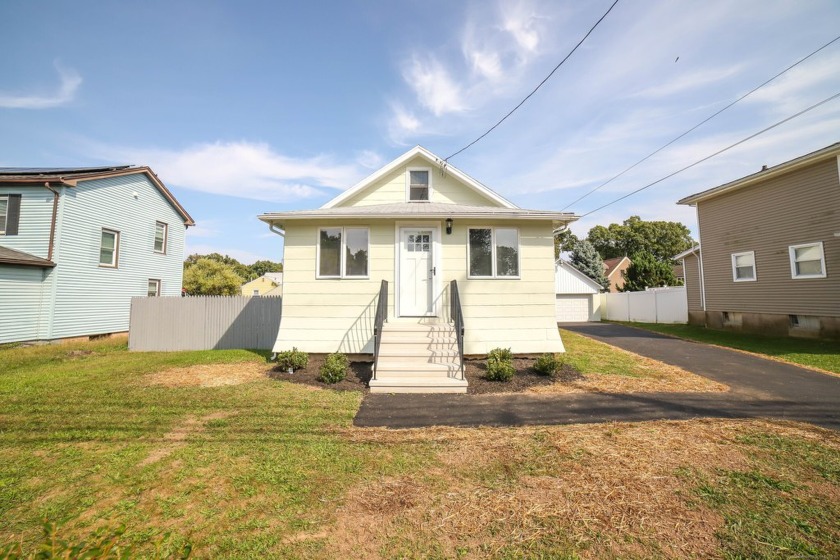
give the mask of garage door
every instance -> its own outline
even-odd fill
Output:
[[[585,294],[557,294],[555,307],[556,311],[556,317],[558,322],[585,322],[589,321],[592,303],[592,296]]]

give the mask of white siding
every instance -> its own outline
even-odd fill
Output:
[[[53,308],[52,328],[47,337],[58,338],[124,331],[128,330],[131,297],[147,295],[147,283],[150,278],[161,279],[161,295],[180,295],[181,289],[185,228],[181,217],[144,174],[137,174],[80,182],[78,187],[65,189],[62,199],[56,248],[56,285]],[[120,231],[119,266],[115,269],[99,267],[99,253],[102,227]],[[169,225],[166,254],[154,253],[155,221],[165,222]]]
[[[52,271],[48,269],[37,267],[0,265],[0,343],[41,339],[39,331],[40,326],[44,280]]]
[[[560,294],[595,294],[600,292],[600,289],[592,285],[592,283],[581,277],[582,273],[572,270],[569,266],[565,265],[557,264],[555,268],[555,293]]]
[[[19,187],[0,187],[0,195],[15,194],[21,194],[21,203],[19,227],[18,235],[0,235],[0,245],[43,258],[47,258],[54,195],[47,188],[28,185]],[[57,190],[67,190],[57,186]]]
[[[424,222],[425,226],[438,225],[442,233],[440,263],[440,290],[435,296],[438,301],[442,320],[448,320],[448,287],[452,278],[458,282],[465,321],[465,354],[483,354],[495,347],[510,347],[514,353],[561,352],[563,348],[556,325],[555,310],[552,223],[530,223],[519,226],[521,279],[467,279],[467,227],[511,226],[509,222],[479,222],[457,219],[451,235],[447,235],[441,222]],[[283,315],[274,351],[282,351],[295,347],[308,352],[372,353],[373,319],[381,279],[389,281],[389,318],[395,317],[395,221],[379,220],[366,223],[354,221],[353,226],[370,226],[370,279],[315,279],[317,228],[324,223],[288,224],[286,231],[284,265],[284,292]]]
[[[418,156],[384,177],[358,194],[343,202],[338,206],[362,206],[400,202],[406,202],[406,170],[411,167],[418,168],[429,168],[431,172],[432,191],[431,202],[448,203],[468,205],[493,206],[497,207],[501,205],[488,198],[462,183],[450,175],[442,175],[438,167],[429,165],[428,161]]]

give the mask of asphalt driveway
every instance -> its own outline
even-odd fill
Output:
[[[530,395],[410,395],[367,394],[353,423],[358,426],[378,426],[404,428],[440,425],[455,426],[509,426],[679,419],[706,417],[729,418],[749,418],[762,417],[804,421],[840,431],[840,378],[735,351],[678,339],[640,329],[608,323],[574,323],[561,327],[638,354],[671,364],[730,386],[731,390],[725,393],[669,393]]]

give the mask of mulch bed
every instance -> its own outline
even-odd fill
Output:
[[[465,373],[468,383],[468,394],[518,393],[526,391],[532,387],[560,382],[568,382],[584,378],[578,371],[566,365],[562,371],[552,376],[543,376],[533,369],[535,359],[516,357],[513,362],[516,373],[510,382],[489,381],[486,377],[486,359],[465,359]],[[307,367],[296,371],[292,375],[276,366],[268,372],[270,378],[322,388],[343,391],[368,391],[368,383],[371,378],[371,362],[351,362],[347,377],[339,383],[328,384],[318,380],[319,370],[325,360],[325,355],[310,354]]]

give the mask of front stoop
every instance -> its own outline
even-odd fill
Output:
[[[376,379],[369,382],[370,393],[466,393],[468,382],[461,378],[457,340],[453,326],[448,323],[386,323],[383,328]]]

